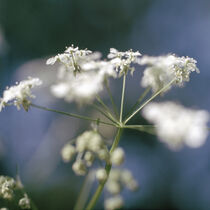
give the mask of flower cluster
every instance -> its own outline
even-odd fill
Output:
[[[16,106],[19,111],[21,104],[27,112],[30,105],[30,102],[28,98],[34,98],[35,96],[31,94],[31,89],[42,84],[42,82],[41,80],[37,78],[33,78],[29,77],[28,80],[24,80],[14,86],[10,86],[12,87],[6,89],[3,93],[3,98],[0,98],[0,111],[7,105],[11,105],[11,104]]]
[[[0,197],[4,198],[5,199],[11,200],[13,196],[15,188],[16,188],[16,183],[14,179],[6,176],[0,176]]]
[[[106,210],[111,210],[120,208],[123,204],[123,199],[120,194],[125,187],[132,191],[134,191],[138,189],[138,184],[136,180],[133,177],[132,173],[127,169],[116,169],[116,168],[111,170],[108,180],[105,186],[105,188],[111,196],[111,197],[105,200],[104,205]]]
[[[68,57],[68,59],[62,59],[61,65],[58,71],[58,82],[51,87],[51,91],[54,96],[59,98],[63,98],[69,102],[74,101],[78,103],[78,104],[91,103],[95,97],[99,92],[103,90],[103,82],[109,77],[116,78],[117,75],[114,69],[114,65],[111,62],[98,60],[100,59],[100,54],[96,52],[95,54],[90,51],[86,50],[80,50],[77,48],[71,48],[71,47],[66,50],[64,54],[58,55],[54,58],[50,58],[47,62],[47,64],[54,64],[56,60],[61,61],[61,58]],[[79,71],[74,70],[76,69],[79,70]]]
[[[196,65],[196,61],[192,58],[186,57],[178,57],[172,54],[167,54],[169,55],[153,57],[151,56],[143,56],[140,60],[139,64],[144,65],[148,65],[148,66],[145,70],[141,82],[142,87],[146,87],[151,86],[154,93],[155,92],[159,90],[165,86],[174,79],[175,79],[175,83],[181,86],[182,86],[185,81],[189,81],[190,73],[194,71],[198,72],[199,74],[199,71]]]
[[[119,73],[120,77],[121,76],[129,70],[131,71],[131,73],[132,75],[135,69],[134,67],[131,67],[131,64],[134,63],[139,63],[139,57],[142,55],[139,52],[139,51],[134,52],[131,50],[123,52],[120,52],[114,48],[111,48],[110,51],[109,55],[108,53],[108,58],[111,59],[111,63],[115,65],[116,69]]]
[[[2,198],[6,200],[14,200],[14,202],[16,198],[18,198],[19,197],[15,195],[18,194],[18,189],[21,193],[23,191],[22,184],[21,185],[20,181],[17,181],[10,177],[4,176],[0,176],[0,198]],[[30,199],[29,199],[27,194],[25,192],[23,196],[20,200],[19,198],[18,205],[20,208],[21,209],[29,209],[31,208],[31,204]]]
[[[161,141],[167,143],[170,148],[174,149],[178,149],[184,144],[194,148],[198,147],[204,144],[206,138],[208,134],[207,123],[209,119],[209,115],[207,111],[201,110],[194,110],[185,108],[182,106],[172,102],[163,102],[161,103],[151,103],[143,109],[143,116],[149,121],[155,124],[156,131]]]
[[[64,65],[66,65],[65,66],[67,70],[71,70],[76,74],[78,72],[80,72],[80,67],[77,62],[79,62],[77,61],[83,58],[86,58],[86,56],[92,53],[91,51],[86,49],[84,50],[80,50],[78,47],[74,48],[73,44],[72,46],[67,48],[64,53],[60,54],[57,55],[53,57],[48,59],[46,63],[48,65],[54,65],[57,61]]]
[[[75,161],[72,167],[73,171],[78,175],[85,175],[87,171],[87,167],[90,167],[93,163],[93,162],[96,157],[104,161],[108,161],[110,157],[109,158],[109,153],[107,147],[104,142],[102,138],[98,132],[94,130],[88,130],[90,131],[86,131],[76,138],[75,146],[69,143],[66,144],[63,148],[61,152],[62,157],[65,162],[67,162],[71,161],[74,157],[77,152],[77,156]]]
[[[27,194],[25,193],[24,192],[24,197],[19,200],[19,205],[21,209],[30,209],[31,208],[30,199],[29,199]]]

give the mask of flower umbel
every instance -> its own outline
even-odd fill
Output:
[[[28,98],[34,98],[35,96],[31,94],[31,89],[42,84],[42,81],[38,78],[33,78],[29,77],[28,80],[24,80],[14,86],[10,86],[12,87],[6,89],[3,93],[3,98],[0,98],[0,112],[7,104],[8,106],[8,103],[15,105],[19,111],[21,104],[27,112],[30,105],[30,102]]]
[[[174,79],[176,79],[175,82],[177,85],[182,86],[185,82],[189,81],[190,75],[191,72],[195,71],[199,74],[199,71],[196,65],[196,61],[192,58],[186,57],[178,57],[172,54],[167,54],[169,55],[153,57],[151,56],[143,56],[140,60],[139,64],[148,66],[145,70],[141,82],[142,87],[146,87],[151,86],[153,91],[154,92],[158,91]],[[170,88],[169,86],[168,91]]]
[[[114,48],[112,48],[111,47],[110,52],[107,57],[110,59],[111,59],[111,63],[114,64],[117,71],[118,73],[119,71],[119,76],[121,76],[129,70],[131,71],[131,73],[132,75],[135,69],[134,67],[131,67],[132,62],[133,63],[138,63],[139,61],[139,57],[142,55],[138,52],[140,51],[132,52],[134,51],[130,50],[124,52],[120,52]]]
[[[149,121],[155,124],[157,134],[162,142],[166,143],[170,148],[174,149],[178,149],[184,144],[194,148],[198,147],[204,144],[205,141],[208,134],[207,125],[209,118],[209,112],[202,110],[194,110],[185,108],[178,104],[171,102],[166,102],[162,103],[151,103],[143,109],[143,116]]]

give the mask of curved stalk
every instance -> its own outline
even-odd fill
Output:
[[[107,162],[105,168],[105,169],[107,173],[107,179],[99,184],[97,188],[88,205],[87,206],[86,210],[91,210],[93,209],[101,194],[103,190],[105,184],[107,180],[112,167],[112,164],[109,162]],[[112,154],[112,153],[118,145],[120,140],[120,138],[122,134],[123,128],[119,128],[114,141],[110,150],[109,153]]]

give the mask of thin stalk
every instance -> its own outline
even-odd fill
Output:
[[[107,114],[96,105],[94,104],[91,105],[96,109],[108,119],[112,122],[115,123],[117,123],[117,121],[113,119]]]
[[[97,101],[100,103],[105,110],[107,114],[108,115],[110,115],[108,116],[114,120],[115,120],[115,119],[111,113],[109,107],[104,103],[100,97],[101,96],[96,96]]]
[[[85,179],[81,190],[79,194],[79,196],[77,200],[76,204],[74,208],[74,210],[79,210],[84,209],[86,201],[87,201],[89,193],[90,193],[91,187],[94,180],[94,171],[89,171],[89,172]]]
[[[157,126],[153,125],[127,125],[123,126],[123,128],[130,129],[138,130],[144,132],[150,133],[151,134],[155,134],[155,127]]]
[[[122,93],[121,100],[120,115],[120,124],[122,121],[123,107],[124,103],[125,89],[126,77],[126,73],[124,73],[123,78],[123,82]]]
[[[91,210],[93,209],[101,194],[103,190],[105,184],[108,178],[107,179],[99,184],[98,187],[95,192],[88,205],[87,206],[86,210]],[[110,150],[109,153],[112,154],[112,153],[118,145],[118,144],[120,140],[120,138],[122,134],[123,128],[119,128],[114,141]],[[105,169],[107,173],[107,177],[108,177],[112,167],[112,164],[109,162],[107,162],[105,168]]]
[[[176,79],[175,77],[174,79],[161,89],[158,91],[150,98],[144,103],[135,111],[124,121],[124,125],[125,124],[134,116],[146,105],[151,101],[157,96],[169,87]]]
[[[113,126],[117,127],[116,126],[115,124],[102,121],[99,119],[93,119],[89,117],[84,116],[71,113],[69,113],[53,109],[44,107],[42,106],[37,105],[33,104],[30,104],[30,106],[40,109],[53,112],[60,114],[61,114],[72,117],[76,118],[90,121],[100,123],[107,125]]]
[[[111,92],[109,85],[108,79],[106,77],[105,82],[105,86],[107,91],[110,98],[110,100],[112,104],[113,110],[117,118],[119,118],[119,115],[116,104],[115,105],[114,99]]]
[[[143,99],[144,99],[151,89],[151,87],[146,88],[145,90],[134,105],[133,105],[131,109],[127,115],[126,118],[132,114],[133,112],[137,107],[138,105],[139,107],[139,105]]]

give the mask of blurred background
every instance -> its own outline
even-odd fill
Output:
[[[32,1],[24,0],[18,1],[0,0],[0,89],[1,93],[7,85],[11,85],[30,76],[40,77],[44,82],[42,89],[37,90],[35,103],[41,105],[68,111],[96,115],[93,110],[77,108],[74,103],[70,104],[54,99],[47,88],[55,79],[53,68],[45,65],[46,59],[64,50],[66,46],[74,45],[96,51],[101,51],[105,57],[109,51],[109,47],[113,47],[123,51],[128,49],[139,50],[142,54],[155,55],[174,53],[180,56],[190,56],[197,60],[201,74],[192,74],[191,81],[183,88],[175,88],[158,100],[169,100],[178,101],[187,107],[210,110],[209,84],[210,78],[210,0],[178,0],[174,1],[160,0],[100,0],[40,0]],[[84,179],[74,175],[71,169],[71,164],[61,163],[60,150],[65,143],[90,127],[89,123],[38,110],[32,109],[27,113],[23,110],[17,111],[15,107],[9,107],[0,112],[0,175],[16,176],[16,165],[19,169],[19,174],[27,191],[39,209],[62,210],[72,209]],[[195,149],[185,148],[176,152],[170,150],[153,136],[135,131],[125,131],[120,144],[126,150],[126,160],[124,166],[132,171],[140,186],[139,191],[134,193],[127,191],[123,192],[125,203],[124,209],[174,209],[205,210],[210,209],[210,138],[201,148]],[[139,68],[128,80],[126,92],[126,102],[125,107],[127,111],[143,91],[139,84],[143,69]],[[121,82],[110,82],[117,101],[120,95]],[[109,139],[114,135],[116,131],[105,128],[102,133]],[[131,122],[136,124],[144,122],[140,115]],[[96,209],[102,209],[103,197],[98,203]],[[107,103],[109,98],[104,97]]]

